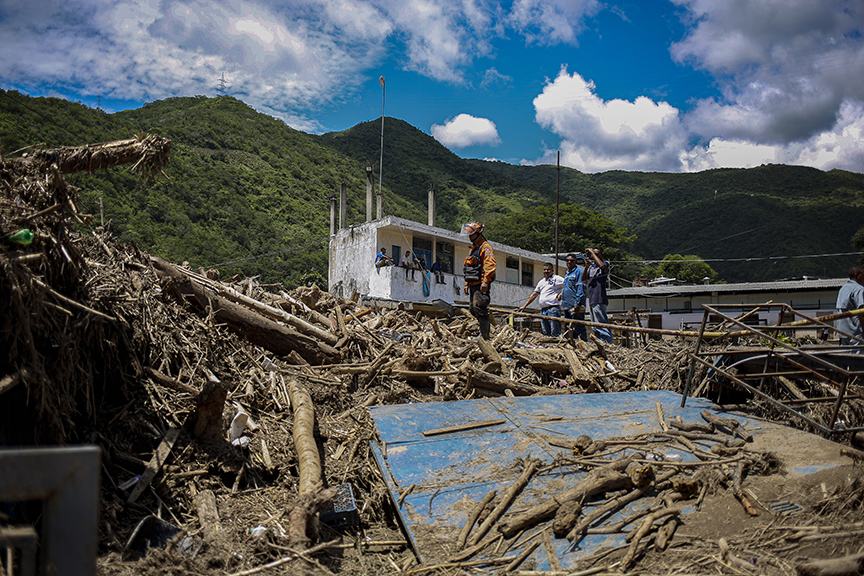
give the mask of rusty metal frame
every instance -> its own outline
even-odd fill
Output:
[[[39,535],[41,552],[39,574],[51,576],[91,576],[95,574],[98,536],[100,462],[100,449],[94,446],[0,450],[0,501],[12,502],[34,500],[42,500],[42,527]]]
[[[774,332],[806,329],[811,330],[816,326],[821,327],[864,344],[862,340],[837,329],[832,325],[797,311],[786,303],[768,303],[753,306],[751,311],[736,318],[724,313],[720,309],[746,309],[748,305],[732,304],[702,305],[704,313],[698,337],[690,354],[691,362],[684,388],[681,406],[685,406],[697,363],[701,364],[743,389],[766,401],[774,407],[799,419],[826,435],[864,431],[864,426],[854,427],[837,426],[840,409],[845,400],[862,398],[857,394],[847,394],[848,385],[855,379],[864,375],[864,370],[853,370],[849,367],[862,357],[851,358],[843,353],[848,350],[850,346],[794,346],[775,337]],[[838,396],[781,401],[761,391],[762,384],[767,377],[781,376],[806,376],[834,386],[839,390]],[[739,350],[702,351],[703,342],[709,340],[704,335],[707,322],[711,315],[722,318],[724,324],[732,324],[741,329],[734,334],[755,336],[766,340],[771,344],[766,348],[754,348]],[[752,326],[739,321],[759,310],[773,309],[781,308],[780,319],[789,314],[806,322],[798,325],[778,324],[771,326]],[[798,411],[795,407],[800,405],[833,401],[832,415],[827,426]],[[744,361],[762,360],[764,356],[762,373],[749,374],[745,378],[757,380],[756,386],[746,383],[743,378],[731,373],[730,369]],[[751,355],[724,368],[711,363],[708,358],[737,354]]]

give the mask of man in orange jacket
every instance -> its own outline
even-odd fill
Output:
[[[472,243],[471,251],[464,261],[463,272],[466,281],[465,294],[469,294],[469,310],[478,321],[482,338],[489,339],[491,321],[488,308],[491,301],[490,286],[495,279],[496,269],[496,263],[492,247],[483,235],[483,225],[477,221],[466,224],[465,229]]]

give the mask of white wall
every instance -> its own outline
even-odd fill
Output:
[[[460,234],[392,217],[354,225],[338,231],[330,238],[328,280],[329,292],[349,298],[355,290],[364,296],[395,300],[418,301],[441,299],[451,303],[467,305],[467,296],[463,294],[464,280],[461,274],[462,264],[469,252],[470,241]],[[538,254],[492,242],[498,269],[492,288],[492,306],[520,307],[529,297],[536,282],[542,274],[542,263],[549,260]],[[376,269],[373,264],[380,247],[385,247],[388,253],[397,263],[404,252],[412,247],[415,234],[434,243],[439,240],[454,244],[454,267],[457,274],[445,274],[445,284],[439,284],[434,281],[434,275],[430,275],[430,292],[428,297],[423,295],[422,271],[415,271],[416,283],[405,279],[405,270],[396,266]],[[505,264],[507,254],[533,264],[535,279],[531,286],[505,282]],[[401,246],[402,254],[391,254],[393,244]],[[535,312],[540,309],[536,300],[528,310]],[[454,288],[454,277],[459,288]]]

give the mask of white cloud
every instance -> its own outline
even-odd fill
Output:
[[[676,171],[680,169],[679,153],[686,141],[678,110],[664,102],[657,103],[645,97],[640,97],[632,102],[617,99],[604,101],[594,93],[595,86],[576,73],[571,75],[563,68],[557,78],[548,83],[534,101],[537,122],[561,137],[562,163],[586,172],[593,172],[612,169]],[[542,161],[549,161],[550,150]]]
[[[764,145],[742,140],[728,140],[721,138],[713,138],[707,146],[697,146],[682,155],[682,166],[687,171],[698,171],[720,167],[752,167],[770,163],[777,163],[817,167],[824,170],[828,170],[837,168],[855,171],[860,171],[864,163],[864,105],[846,103],[841,108],[838,121],[832,130],[819,133],[805,141],[779,145]]]
[[[510,22],[514,27],[525,35],[529,42],[541,44],[552,44],[560,42],[575,43],[578,35],[582,30],[586,18],[597,13],[601,7],[599,0],[515,0],[512,5],[509,17]]]
[[[860,139],[864,122],[864,75],[852,71],[864,70],[864,3],[839,0],[817,3],[807,0],[779,0],[768,2],[717,2],[713,0],[672,0],[684,9],[688,33],[669,52],[681,66],[692,66],[712,74],[721,94],[697,100],[683,110],[642,96],[631,101],[599,99],[594,86],[577,74],[561,73],[534,101],[537,122],[561,137],[562,163],[590,172],[612,169],[673,171],[728,167],[749,167],[767,163],[785,163],[862,171],[864,156]],[[554,161],[555,150],[548,150],[534,163]]]
[[[688,10],[691,27],[685,37],[671,47],[671,54],[676,61],[708,71],[716,77],[722,90],[722,98],[700,100],[687,118],[687,126],[706,141],[717,138],[783,146],[793,142],[804,142],[820,134],[835,130],[843,103],[864,102],[864,75],[850,72],[864,69],[864,45],[859,41],[864,29],[864,3],[845,0],[814,2],[810,0],[788,0],[765,2],[718,2],[710,0],[672,0]]]
[[[513,78],[510,76],[502,74],[494,67],[493,67],[486,70],[481,81],[480,87],[484,89],[488,89],[500,86],[506,86],[512,84]]]
[[[431,129],[431,135],[443,145],[449,148],[462,148],[478,144],[495,145],[499,143],[500,139],[495,125],[491,120],[484,118],[479,118],[466,114],[461,114],[449,120],[443,125],[433,125]]]

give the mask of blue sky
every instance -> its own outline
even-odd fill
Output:
[[[461,157],[498,159],[515,164],[554,163],[559,150],[562,164],[587,172],[618,170],[680,172],[781,163],[864,172],[864,8],[862,0],[510,0],[260,0],[0,0],[0,87],[39,96],[57,96],[114,111],[173,96],[213,95],[223,73],[228,93],[298,129],[316,133],[343,130],[361,122],[380,118],[382,98],[379,76],[386,77],[386,116],[401,118],[434,137]]]

